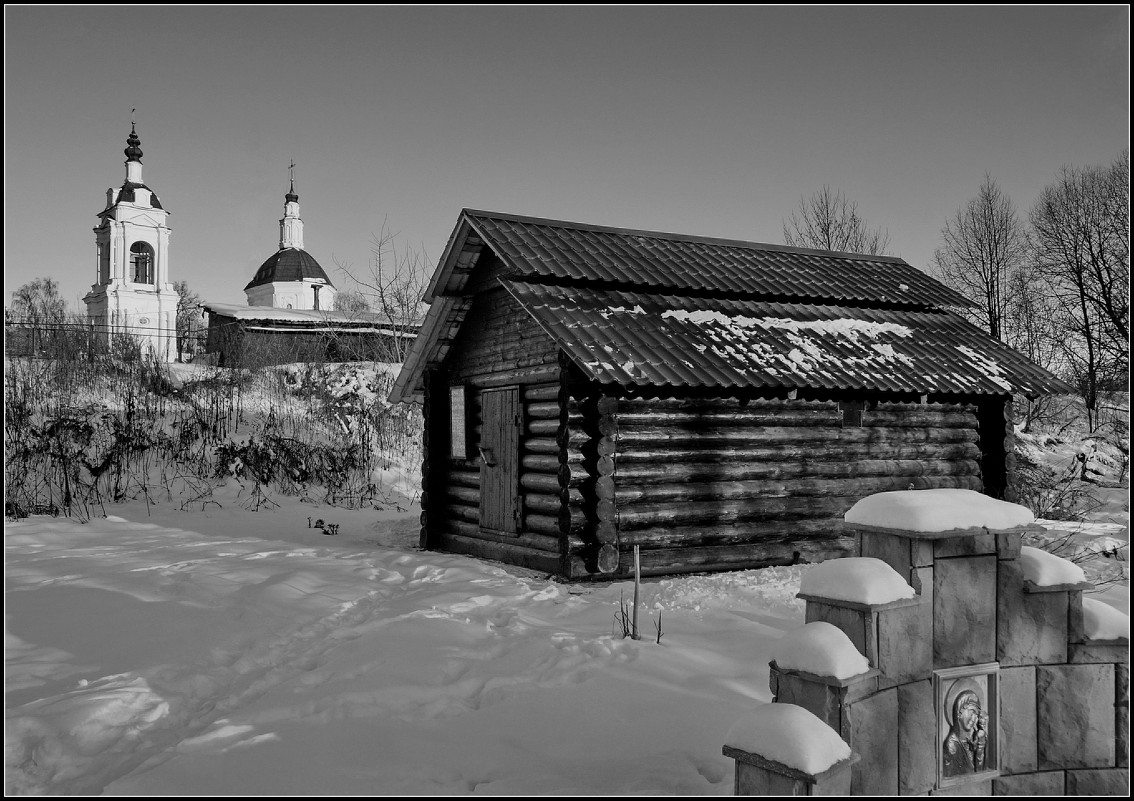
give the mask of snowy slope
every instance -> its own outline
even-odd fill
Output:
[[[38,516],[7,526],[6,692],[6,788],[10,793],[157,794],[550,793],[724,794],[731,791],[731,764],[720,750],[739,711],[770,698],[766,682],[770,647],[784,632],[802,623],[802,604],[794,598],[803,567],[647,582],[644,586],[640,641],[613,635],[623,585],[567,586],[523,570],[416,550],[416,514],[316,510],[341,526],[337,538],[307,527],[308,505],[251,514],[235,504],[190,514],[132,505],[86,525]],[[659,646],[653,623],[661,612],[664,635]]]
[[[632,596],[632,582],[566,586],[531,571],[417,549],[416,473],[418,438],[409,424],[374,438],[379,455],[369,479],[381,488],[375,503],[351,510],[320,504],[317,488],[291,495],[269,487],[271,503],[250,503],[253,483],[235,471],[195,502],[177,486],[122,504],[111,504],[87,521],[36,516],[5,524],[5,790],[10,794],[167,795],[282,794],[732,794],[732,764],[720,751],[732,729],[768,703],[768,665],[786,633],[803,626],[803,603],[794,596],[811,567],[801,566],[644,581],[637,640],[622,637],[616,617]],[[357,408],[384,413],[384,395],[375,389],[391,370],[343,364],[324,377],[294,364],[241,398],[243,421],[230,438],[250,437],[268,418],[310,420],[312,425],[352,432]],[[1077,522],[1041,520],[1066,556],[1106,589],[1092,597],[1128,612],[1128,485],[1094,488],[1105,501]],[[192,366],[176,366],[171,382],[182,386],[201,376]],[[337,524],[339,535],[327,537],[314,523]]]

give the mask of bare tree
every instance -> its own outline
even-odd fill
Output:
[[[370,305],[367,299],[358,289],[342,289],[335,295],[334,304],[334,310],[352,314],[367,313],[371,311]]]
[[[55,343],[56,335],[62,330],[67,314],[66,303],[60,294],[58,282],[51,277],[39,277],[21,286],[12,292],[12,302],[9,319],[13,326],[25,336],[30,354],[39,354]]]
[[[182,280],[173,283],[173,289],[178,295],[178,300],[176,314],[176,331],[177,357],[180,362],[183,352],[195,353],[203,343],[200,341],[204,338],[205,330],[204,313],[201,307],[201,300],[198,294],[190,289],[186,281]]]
[[[857,212],[857,204],[847,199],[841,191],[834,192],[826,185],[807,199],[801,197],[798,212],[793,212],[790,219],[782,224],[785,244],[798,247],[876,255],[884,254],[889,244],[889,233],[879,228],[871,230]]]
[[[942,245],[936,249],[933,264],[935,272],[943,282],[980,304],[974,322],[982,326],[995,338],[1007,341],[1004,324],[1009,312],[1010,290],[1023,288],[1016,276],[1028,263],[1030,247],[1026,229],[1010,200],[987,172],[977,195],[955,213],[942,230]]]
[[[1117,382],[1125,382],[1129,372],[1129,153],[1125,150],[1110,167],[1077,168],[1065,166],[1054,181],[1044,189],[1029,215],[1037,245],[1037,264],[1053,297],[1058,300],[1069,330],[1067,356],[1088,413],[1088,426],[1093,429],[1097,421],[1096,408],[1100,391]]]
[[[408,246],[398,249],[397,235],[391,232],[384,220],[380,233],[372,235],[370,264],[367,276],[355,274],[349,264],[337,264],[338,268],[358,285],[371,310],[383,316],[391,333],[389,337],[389,361],[402,362],[412,345],[426,308],[422,300],[432,268],[424,254]]]
[[[58,282],[54,278],[40,277],[13,290],[11,312],[15,319],[30,323],[55,324],[62,323],[66,316],[66,303],[60,294]]]
[[[1052,298],[1044,282],[1031,264],[1014,271],[1008,279],[1002,340],[1034,363],[1058,375],[1068,374],[1068,365],[1065,346],[1065,325],[1061,323],[1063,313],[1058,303]],[[1021,423],[1024,432],[1030,432],[1036,422],[1051,422],[1058,417],[1067,402],[1054,396],[1039,396],[1031,399],[1021,396],[1015,399],[1017,410],[1016,420]]]

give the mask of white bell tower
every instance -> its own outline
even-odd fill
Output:
[[[121,187],[107,189],[106,206],[98,215],[100,223],[94,230],[96,242],[96,282],[84,299],[89,317],[98,333],[105,335],[108,345],[116,335],[129,335],[141,344],[143,352],[152,351],[160,361],[170,362],[176,359],[176,320],[178,297],[170,282],[168,252],[170,230],[167,224],[168,215],[156,195],[142,181],[142,151],[133,120],[125,151],[126,180]]]

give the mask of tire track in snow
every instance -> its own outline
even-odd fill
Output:
[[[300,561],[294,552],[252,552],[236,559],[181,558],[124,567],[135,576],[149,575],[159,590],[196,603],[226,587],[222,602],[235,618],[266,615],[266,624],[279,626],[263,638],[217,637],[199,661],[101,677],[62,694],[35,702],[36,708],[9,710],[6,756],[9,790],[23,794],[96,794],[117,780],[147,770],[193,749],[245,743],[270,736],[262,731],[273,715],[259,711],[249,717],[256,729],[232,722],[262,697],[292,680],[302,685],[329,683],[335,689],[350,679],[321,669],[342,645],[380,636],[390,626],[454,625],[467,633],[458,646],[437,632],[437,673],[361,692],[352,686],[304,711],[285,709],[280,718],[305,714],[330,718],[378,715],[430,720],[463,714],[533,689],[584,681],[591,670],[633,658],[634,651],[612,637],[590,637],[559,630],[554,620],[557,605],[585,603],[561,587],[540,582],[538,587],[497,567],[455,557],[388,551],[349,552],[331,549],[305,549]],[[255,577],[232,569],[237,563],[257,565]],[[292,605],[301,619],[290,621],[279,611]],[[311,560],[333,560],[335,566],[307,566]]]
[[[327,615],[278,631],[261,641],[218,644],[203,663],[160,667],[144,676],[126,673],[81,682],[75,690],[25,705],[29,714],[20,715],[20,708],[8,710],[6,740],[6,790],[23,794],[96,794],[110,783],[142,767],[157,764],[175,753],[178,743],[202,734],[216,722],[255,700],[274,687],[314,667],[360,623],[381,614],[382,602],[408,580],[406,574],[383,567],[374,556],[330,551],[320,556],[356,562],[367,578],[363,595],[337,603]],[[302,596],[307,588],[273,572],[256,586],[240,589],[251,607],[285,601],[290,591]],[[175,584],[186,574],[175,567],[204,571],[209,559],[151,566]],[[44,716],[55,724],[49,728],[42,724]],[[290,559],[290,553],[277,552],[274,556]]]

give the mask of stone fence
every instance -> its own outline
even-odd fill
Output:
[[[731,737],[724,753],[736,759],[736,795],[801,794],[902,795],[1128,795],[1129,665],[1128,618],[1083,594],[1093,587],[1070,562],[1051,570],[1054,555],[1021,546],[1026,527],[995,530],[978,527],[937,533],[858,525],[858,557],[823,563],[824,580],[802,587],[807,623],[800,632],[828,624],[866,660],[866,669],[838,678],[808,662],[770,663],[772,704],[796,704],[838,735],[850,749],[801,771],[793,758],[760,754],[759,738]],[[866,566],[895,573],[910,590],[893,597],[848,600],[845,588],[855,582],[848,571]],[[1125,621],[1125,631],[1115,636],[1114,615]]]

